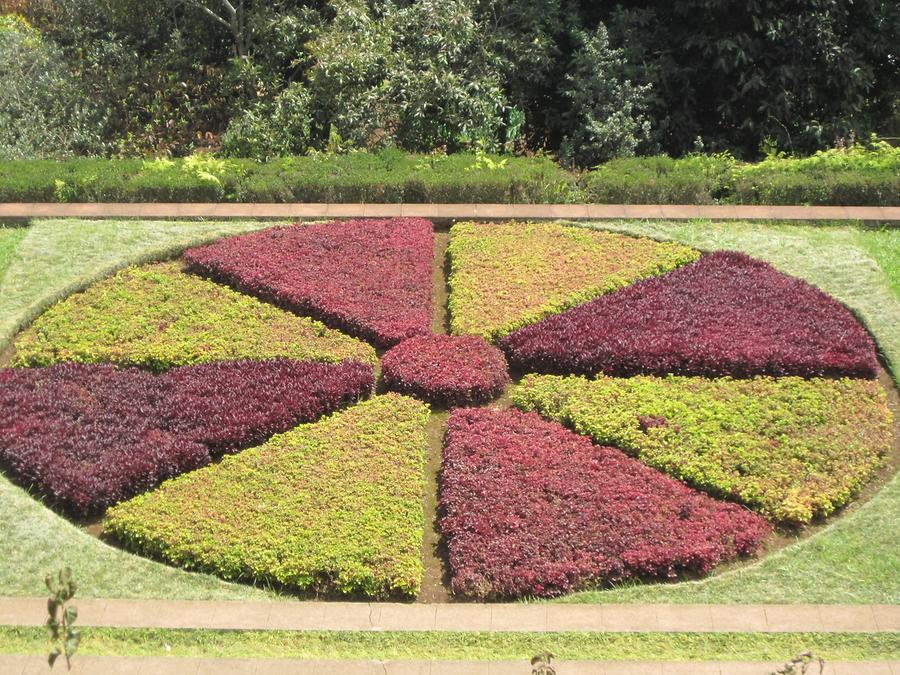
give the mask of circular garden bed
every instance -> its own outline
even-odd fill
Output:
[[[446,546],[452,594],[476,599],[555,595],[631,578],[671,578],[708,573],[718,565],[763,552],[775,529],[803,527],[844,507],[870,481],[892,447],[892,415],[878,380],[875,344],[850,310],[817,289],[740,253],[702,252],[677,244],[552,224],[454,225],[450,240],[450,336],[431,334],[432,308],[434,231],[428,220],[396,218],[275,227],[187,250],[180,260],[129,268],[53,306],[16,339],[14,367],[0,370],[0,461],[5,470],[56,509],[75,516],[103,515],[104,530],[127,549],[188,569],[300,591],[381,598],[418,595],[424,574],[426,463],[434,427],[449,409],[441,452],[438,525]],[[389,349],[380,360],[385,395],[376,393],[377,348]],[[508,397],[492,403],[510,383],[507,361],[515,377]]]

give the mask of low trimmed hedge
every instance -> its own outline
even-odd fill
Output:
[[[372,367],[358,363],[326,364],[279,360],[263,362],[235,361],[177,368],[158,376],[134,368],[119,370],[109,365],[65,363],[47,368],[0,369],[0,459],[18,479],[68,510],[84,515],[100,512],[107,506],[151,488],[166,478],[209,464],[213,456],[259,443],[302,422],[311,422],[371,393],[374,383]]]
[[[821,151],[809,157],[790,157],[778,154],[757,163],[740,163],[728,154],[712,155],[692,155],[678,159],[663,156],[615,159],[586,174],[581,199],[588,202],[609,203],[694,204],[726,203],[739,204],[788,205],[792,204],[900,206],[900,150],[878,140],[866,146],[858,145],[849,148]]]
[[[487,403],[501,395],[509,379],[506,361],[502,352],[479,336],[428,335],[411,338],[390,349],[382,358],[382,376],[388,389],[419,398],[435,405],[446,408]]]
[[[684,245],[552,223],[517,223],[489,224],[466,222],[452,226],[448,254],[451,266],[449,274],[451,330],[454,334],[476,334],[493,341],[516,329],[646,278],[665,273],[700,258],[699,252]]]
[[[847,503],[869,479],[891,448],[892,418],[885,391],[877,381],[852,379],[757,378],[741,380],[682,377],[585,378],[529,375],[513,393],[514,404],[523,410],[536,411],[591,437],[595,442],[617,446],[645,463],[716,496],[738,500],[771,519],[788,523],[807,523],[817,516],[826,516]]]
[[[719,502],[631,458],[616,449],[594,445],[591,441],[533,413],[482,408],[454,410],[450,415],[443,456],[440,503],[443,514],[440,525],[447,542],[453,593],[478,598],[516,597],[526,595],[551,596],[634,577],[671,578],[684,571],[704,574],[719,564],[756,551],[771,530],[766,521],[736,504]]]
[[[691,155],[677,159],[664,156],[615,159],[581,175],[568,172],[546,157],[502,157],[465,154],[442,155],[408,155],[397,150],[275,159],[262,163],[245,159],[220,159],[207,155],[195,155],[182,160],[99,159],[81,158],[61,161],[23,160],[0,162],[0,202],[251,202],[450,203],[564,203],[571,202],[693,204],[721,203],[780,204],[900,205],[900,151],[880,141],[865,146],[828,150],[803,159],[776,155],[753,165],[739,162],[729,155]]]
[[[271,439],[266,444],[223,459],[221,463],[170,480],[156,490],[109,509],[103,526],[129,548],[182,567],[265,584],[278,584],[292,589],[373,597],[416,596],[423,577],[421,550],[425,521],[423,506],[427,405],[409,398],[390,393],[356,405],[313,424],[303,425]]]
[[[466,202],[500,203],[569,202],[576,178],[546,157],[483,158],[468,154],[441,156],[415,156],[392,150],[376,154],[360,153],[274,159],[266,163],[240,159],[223,160],[198,155],[186,160],[76,159],[61,161],[0,161],[0,202],[286,202],[439,203]]]
[[[604,374],[622,376],[635,374],[723,376],[780,375],[876,377],[877,361],[874,341],[850,310],[834,299],[804,281],[783,274],[767,263],[736,252],[715,252],[667,274],[651,278],[520,329],[499,341],[512,368],[522,371],[561,374]]]
[[[228,284],[237,289],[302,314],[314,316],[331,326],[386,348],[410,337],[429,333],[431,324],[432,290],[433,226],[430,221],[418,218],[352,220],[268,228],[257,232],[234,236],[185,251],[184,256],[191,270]]]
[[[375,350],[367,344],[328,328],[320,322],[297,316],[208,280],[181,272],[180,263],[168,262],[128,268],[65,299],[48,310],[17,338],[15,365],[44,366],[63,361],[90,362],[110,362],[122,365],[138,365],[156,370],[221,360],[287,358],[302,361],[336,362],[351,359],[373,364],[377,362]]]

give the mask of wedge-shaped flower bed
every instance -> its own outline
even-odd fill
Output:
[[[441,528],[448,541],[452,591],[458,594],[480,598],[553,595],[634,576],[672,577],[681,571],[705,573],[718,564],[756,551],[770,530],[766,521],[738,505],[717,501],[645,466],[616,449],[593,445],[591,441],[537,415],[513,410],[459,409],[451,413],[444,451],[441,497]]]
[[[846,503],[871,476],[891,444],[891,415],[883,388],[876,381],[847,379],[757,378],[744,380],[671,377],[598,378],[592,381],[582,377],[527,376],[513,394],[514,404],[561,422],[603,444],[615,445],[654,467],[712,494],[738,500],[773,520],[804,524],[814,517],[827,515]]]
[[[875,346],[866,330],[846,307],[807,283],[779,272],[768,264],[739,253],[718,252],[664,276],[647,280],[521,329],[503,339],[501,345],[513,367],[524,371],[617,375],[674,373],[688,375],[745,377],[760,374],[781,375],[874,377],[877,369]]]
[[[547,223],[522,223],[488,224],[460,223],[453,226],[449,248],[451,270],[449,281],[451,292],[449,303],[452,333],[457,334],[472,333],[493,340],[516,329],[647,277],[661,274],[697,259],[700,252],[679,244],[657,242],[649,239]]]
[[[478,336],[429,335],[411,338],[390,349],[382,358],[382,376],[388,389],[413,396],[445,408],[462,405],[475,405],[489,402],[500,395],[509,379],[503,353]]]
[[[273,228],[230,238],[186,251],[185,258],[194,270],[230,284],[239,289],[298,312],[314,316],[335,327],[385,347],[412,336],[430,332],[431,318],[433,227],[429,220],[415,218],[367,219]]]
[[[209,463],[213,455],[251,445],[303,422],[308,422],[370,393],[374,383],[372,367],[354,362],[332,364],[274,361],[266,362],[230,362],[178,368],[158,376],[134,368],[119,370],[110,365],[62,363],[51,367],[0,370],[0,461],[25,483],[72,512],[85,515],[102,511],[105,507],[157,485],[162,480]]]
[[[351,359],[374,364],[377,360],[374,350],[366,344],[327,328],[321,323],[294,315],[210,281],[182,273],[177,263],[161,263],[127,269],[70,297],[51,308],[36,320],[16,341],[16,365],[49,365],[60,361],[111,362],[123,365],[139,365],[159,370],[175,366],[233,359],[266,359],[282,357],[302,361],[336,362]]]
[[[154,491],[109,509],[104,527],[130,548],[183,567],[215,573],[227,579],[243,579],[274,583],[295,589],[372,596],[417,595],[422,577],[421,544],[424,532],[423,500],[427,405],[409,398],[391,394],[372,399],[311,425],[303,425],[269,440],[266,444],[223,459],[221,463],[175,478]]]

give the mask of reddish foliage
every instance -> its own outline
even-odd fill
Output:
[[[387,388],[419,398],[433,404],[447,408],[459,405],[475,405],[485,403],[499,396],[508,380],[506,361],[501,351],[479,336],[464,336],[431,335],[412,338],[401,343],[387,352],[382,359],[382,372]]]
[[[875,377],[877,365],[874,344],[868,333],[847,308],[807,283],[778,272],[768,264],[738,253],[718,252],[661,277],[649,279],[514,332],[500,342],[513,368],[536,372],[629,375],[641,373],[745,377],[755,375],[842,376]]]
[[[60,364],[45,368],[0,370],[0,460],[20,479],[76,513],[89,514],[157,485],[162,480],[207,464],[215,453],[249,446],[299,423],[310,421],[372,391],[373,375],[371,368],[351,361],[337,365],[283,361],[229,362],[179,368],[158,377],[137,369],[119,370],[110,365]]]
[[[683,569],[706,574],[715,565],[756,551],[771,529],[765,520],[733,503],[719,502],[626,456],[616,449],[594,445],[589,440],[539,416],[513,410],[463,409],[452,411],[445,443],[440,503],[443,511],[441,528],[448,541],[453,592],[478,597],[552,596],[581,588],[634,576],[671,577]]]
[[[185,258],[193,270],[229,284],[236,288],[297,312],[314,316],[335,327],[383,346],[391,346],[408,337],[428,333],[431,321],[433,227],[429,220],[415,218],[367,219],[272,228],[249,234],[236,236],[186,251]]]

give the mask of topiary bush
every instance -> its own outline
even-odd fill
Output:
[[[45,366],[62,361],[107,362],[164,370],[175,366],[234,359],[261,360],[280,357],[303,361],[337,362],[350,359],[372,364],[378,362],[373,348],[359,341],[329,329],[319,322],[299,317],[207,280],[180,272],[180,264],[169,262],[129,268],[61,301],[39,317],[16,341],[16,366]]]
[[[430,335],[411,338],[390,349],[382,358],[382,375],[387,388],[445,408],[486,403],[501,395],[509,378],[503,353],[479,336],[463,336]]]
[[[663,276],[646,280],[507,335],[500,343],[512,367],[528,372],[624,375],[641,374],[729,375],[742,377],[761,374],[779,375],[875,377],[877,367],[875,345],[867,331],[845,306],[805,282],[779,272],[768,264],[739,253],[717,252]]]
[[[298,312],[312,315],[335,327],[383,346],[390,346],[408,337],[429,332],[431,322],[433,227],[430,221],[417,218],[367,219],[277,227],[228,238],[186,251],[184,257],[192,270],[230,284],[238,289]]]
[[[379,396],[310,425],[303,425],[275,437],[263,445],[226,458],[222,462],[166,482],[159,489],[109,509],[103,527],[131,549],[186,568],[215,573],[227,579],[241,579],[299,590],[373,597],[416,596],[423,576],[421,549],[425,522],[423,506],[427,405],[395,394]]]
[[[455,334],[473,333],[494,340],[516,329],[623,287],[643,278],[661,274],[697,259],[701,255],[698,251],[679,244],[657,242],[650,239],[572,227],[554,223],[510,223],[499,224],[456,223],[452,228],[448,254],[450,262],[450,299],[451,331]]]
[[[374,383],[372,367],[351,361],[339,365],[282,361],[228,362],[178,368],[158,376],[136,369],[119,370],[110,365],[60,364],[46,368],[0,370],[0,459],[19,480],[79,516],[97,513],[110,505],[151,488],[167,478],[208,464],[213,456],[258,443],[301,422],[308,422],[371,393]]]
[[[444,448],[440,502],[442,514],[440,526],[448,545],[452,592],[477,598],[550,596],[637,576],[670,578],[683,571],[705,573],[719,564],[757,551],[771,530],[763,519],[737,505],[716,501],[630,458],[617,449],[593,445],[590,440],[536,415],[513,410],[459,409],[451,413]]]
[[[800,525],[831,513],[848,502],[871,477],[891,448],[892,417],[883,388],[876,381],[849,379],[756,378],[743,380],[678,377],[587,378],[529,375],[513,393],[514,404],[525,410],[534,410],[591,437],[597,443],[618,447],[653,467],[719,497],[738,500],[773,520]]]

